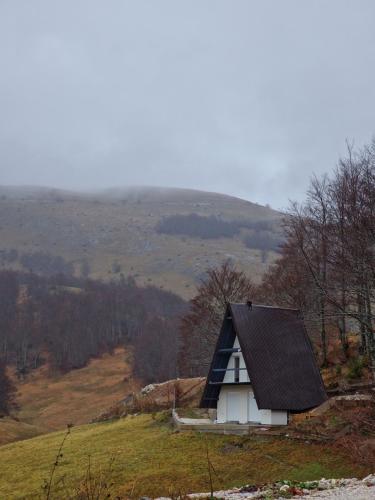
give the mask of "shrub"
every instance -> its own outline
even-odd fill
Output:
[[[14,404],[15,387],[7,375],[6,370],[6,366],[4,362],[0,359],[0,418],[4,416],[9,414],[10,411]]]
[[[358,357],[351,360],[350,359],[349,366],[349,370],[347,376],[348,379],[351,380],[357,379],[361,377],[365,366],[365,361],[363,357]]]

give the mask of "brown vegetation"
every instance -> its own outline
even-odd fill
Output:
[[[183,408],[187,408],[191,411],[195,411],[199,404],[202,394],[206,378],[200,377],[195,378],[188,378],[171,380],[158,384],[151,384],[145,387],[141,390],[130,394],[117,403],[95,417],[92,421],[97,422],[115,419],[136,413],[154,413],[165,409],[169,410],[173,407]]]
[[[91,360],[86,367],[74,370],[64,374],[58,373],[51,374],[46,364],[33,371],[23,380],[18,380],[13,368],[12,377],[17,390],[16,401],[19,408],[15,414],[17,419],[8,417],[0,420],[0,445],[52,431],[62,429],[69,423],[77,425],[87,423],[103,411],[124,398],[128,394],[135,392],[141,387],[141,383],[132,375],[131,350],[117,347],[112,354],[105,354],[98,358]]]
[[[7,373],[6,366],[4,362],[0,360],[0,418],[5,417],[3,416],[9,415],[11,409],[14,403],[15,388],[12,382]]]
[[[328,363],[328,351],[329,337],[339,339],[344,357],[348,356],[348,336],[352,331],[360,333],[362,362],[367,360],[375,372],[374,304],[375,300],[375,140],[371,145],[357,152],[349,148],[347,158],[342,159],[331,177],[313,178],[305,202],[300,205],[294,203],[285,221],[287,241],[282,251],[282,257],[266,275],[258,292],[258,299],[271,303],[301,308],[314,341],[319,339],[320,356],[323,366]]]
[[[189,312],[183,317],[180,330],[181,344],[179,354],[179,365],[182,374],[186,376],[197,376],[206,375],[212,356],[226,307],[229,302],[246,302],[254,295],[254,285],[244,273],[236,269],[229,261],[225,261],[220,267],[209,269],[205,277],[198,288],[197,294],[189,303]]]
[[[333,398],[322,405],[322,407],[297,417],[290,426],[288,431],[292,437],[296,436],[328,442],[341,452],[347,453],[361,464],[375,466],[375,400],[372,395],[355,395],[353,396],[341,396]]]
[[[183,300],[173,294],[158,289],[154,287],[140,288],[130,279],[107,283],[84,280],[62,275],[45,278],[31,274],[8,271],[1,271],[0,276],[0,301],[2,301],[0,312],[0,359],[16,366],[18,376],[22,377],[45,362],[43,358],[47,353],[50,368],[66,371],[84,366],[89,359],[125,343],[141,343],[143,335],[147,337],[146,348],[152,349],[157,341],[147,330],[153,328],[152,320],[159,319],[164,322],[164,336],[168,334],[168,325],[185,307]],[[155,364],[151,375],[156,379],[170,376],[162,373],[164,365]],[[139,371],[146,359],[136,356],[135,369]],[[170,355],[170,362],[175,365],[176,355]],[[172,323],[169,330],[175,332]]]

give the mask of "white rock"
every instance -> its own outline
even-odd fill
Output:
[[[141,389],[141,393],[143,394],[147,394],[151,392],[155,389],[155,385],[154,384],[150,384]]]
[[[361,481],[364,483],[369,486],[375,486],[375,475],[371,474],[367,476]]]
[[[324,478],[322,478],[318,483],[318,487],[320,490],[324,490],[329,489],[333,486],[331,486],[331,481]]]

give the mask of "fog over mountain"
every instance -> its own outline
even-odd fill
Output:
[[[375,31],[373,27],[375,4],[372,0],[340,0],[305,2],[298,0],[179,1],[67,0],[63,2],[2,0],[0,7],[0,185],[46,185],[64,188],[89,189],[131,185],[177,186],[227,193],[278,208],[286,207],[289,198],[302,198],[312,171],[319,173],[330,170],[344,151],[346,139],[360,145],[369,140],[374,132],[373,112],[375,103]]]

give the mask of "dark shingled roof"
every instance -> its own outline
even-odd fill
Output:
[[[236,334],[239,341],[259,409],[302,411],[318,406],[327,399],[322,379],[314,357],[312,346],[308,337],[301,314],[297,310],[257,305],[237,304],[229,304],[218,340],[200,407],[213,408],[217,407],[217,400],[225,373],[224,371],[212,371],[216,368],[226,368],[231,353],[218,351],[232,347]]]

